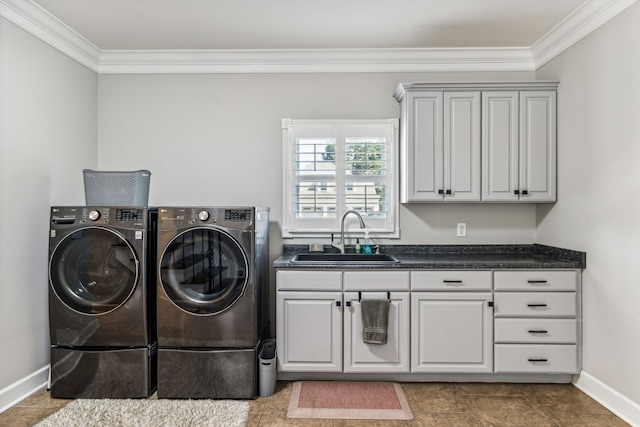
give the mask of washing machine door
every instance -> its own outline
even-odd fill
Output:
[[[238,241],[222,229],[201,227],[184,231],[171,240],[162,254],[159,265],[159,275],[162,287],[170,300],[181,309],[192,314],[201,315],[210,315],[220,313],[232,307],[244,293],[247,287],[249,266],[247,258]]]
[[[91,227],[77,230],[65,237],[56,247],[51,257],[49,267],[50,284],[58,298],[68,307],[80,313],[95,315],[105,314],[118,308],[127,301],[135,289],[139,275],[139,258],[124,236],[113,230],[97,227]]]

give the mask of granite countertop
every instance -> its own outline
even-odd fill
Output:
[[[309,245],[284,245],[282,255],[274,261],[273,267],[277,269],[399,269],[562,269],[586,268],[586,253],[538,244],[530,245],[380,245],[379,252],[385,254],[391,254],[400,262],[384,264],[348,263],[343,262],[337,263],[317,263],[291,262],[295,255],[301,253],[308,253]],[[337,252],[335,248],[325,244],[323,252]],[[347,246],[346,253],[354,252],[353,246]]]

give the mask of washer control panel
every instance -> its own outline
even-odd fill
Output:
[[[144,213],[143,209],[139,208],[133,208],[129,209],[116,209],[116,215],[115,220],[119,222],[126,221],[131,221],[135,222],[144,220]]]
[[[106,225],[110,224],[125,228],[132,228],[137,229],[146,227],[146,209],[134,207],[103,207],[92,206],[88,207],[52,207],[51,212],[51,226],[74,225]]]

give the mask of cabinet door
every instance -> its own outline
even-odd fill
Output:
[[[438,191],[444,188],[443,175],[443,92],[439,91],[409,92],[406,99],[405,119],[406,123],[405,134],[401,144],[403,152],[402,159],[402,181],[403,185],[402,202],[442,201],[443,197]]]
[[[480,157],[480,92],[444,92],[444,155],[443,159],[444,165],[444,201],[480,201],[480,195],[481,164]]]
[[[276,327],[278,362],[278,370],[283,371],[320,372],[342,372],[342,292],[278,292],[276,300],[277,312]]]
[[[345,292],[344,297],[345,304],[344,317],[344,372],[409,372],[409,292],[391,292],[389,296],[391,301],[389,311],[387,344],[368,344],[363,342],[363,329],[361,305],[359,298],[387,298],[387,294],[383,292]]]
[[[491,372],[493,367],[493,314],[489,304],[492,299],[492,293],[458,293],[414,292],[411,296],[411,362],[412,372]]]
[[[520,95],[520,172],[519,176],[520,200],[531,202],[551,202],[556,200],[556,91],[522,91]]]
[[[519,147],[519,96],[517,91],[508,91],[504,92],[483,92],[482,97],[482,201],[519,201],[519,189],[518,185],[519,175],[519,157],[518,153]]]

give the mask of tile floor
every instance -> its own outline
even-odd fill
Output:
[[[288,419],[286,415],[292,382],[279,381],[274,395],[252,400],[247,427],[305,426],[316,427],[393,426],[417,427],[436,426],[440,427],[455,426],[570,426],[591,427],[624,426],[628,425],[605,408],[570,384],[507,384],[467,383],[402,383],[402,387],[412,410],[415,419],[407,421]],[[48,392],[44,389],[0,414],[0,427],[16,427],[31,426],[67,404],[68,400],[51,398]]]

